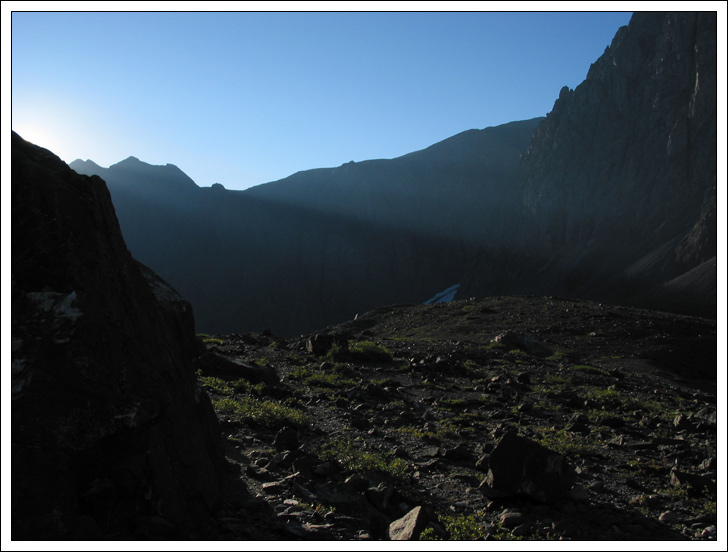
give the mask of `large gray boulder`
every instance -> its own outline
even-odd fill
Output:
[[[421,506],[417,506],[402,517],[392,522],[389,527],[388,535],[390,540],[417,540],[429,523],[437,521],[437,516],[429,509]]]
[[[192,359],[196,349],[192,307],[154,273],[137,264],[125,246],[106,185],[99,177],[79,176],[48,150],[33,145],[12,133],[12,538],[16,540],[164,538],[186,538],[194,536],[218,501],[225,467],[216,418],[208,397],[197,384]]]

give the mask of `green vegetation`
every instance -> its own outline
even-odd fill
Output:
[[[560,362],[564,360],[566,360],[567,355],[564,353],[560,351],[556,351],[553,355],[547,357],[547,361],[548,360],[555,362]]]
[[[480,511],[473,514],[457,514],[443,513],[438,516],[440,522],[446,530],[448,536],[448,540],[476,540],[485,538],[488,532],[484,523],[485,516],[484,512]],[[443,540],[432,528],[426,528],[420,535],[419,540]]]
[[[330,374],[314,374],[305,379],[304,384],[314,387],[335,389],[344,387],[348,387],[358,384],[354,380],[342,378],[339,374]]]
[[[403,427],[393,428],[394,432],[395,431],[409,435],[415,438],[423,438],[426,436],[434,437],[434,433],[430,432],[426,432],[417,428],[413,426],[401,426]]]
[[[224,339],[213,337],[207,334],[202,333],[200,334],[195,334],[206,344],[221,344],[225,343]]]
[[[586,398],[591,401],[604,402],[615,404],[621,404],[623,399],[622,395],[619,391],[612,387],[606,388],[606,389],[598,387],[586,387]]]
[[[445,398],[438,401],[437,405],[441,408],[451,410],[465,408],[468,404],[468,400],[458,398],[452,399]]]
[[[566,385],[571,383],[571,379],[564,376],[553,374],[546,374],[543,380],[544,384],[550,386],[561,386]]]
[[[355,472],[377,471],[395,480],[402,480],[406,478],[408,464],[400,458],[388,458],[380,453],[366,450],[364,441],[358,437],[353,440],[337,439],[330,441],[321,447],[319,451],[319,457],[324,460],[339,462],[347,470]]]
[[[214,377],[198,376],[198,380],[206,390],[215,392],[220,394],[229,395],[233,393],[233,388],[226,381],[221,379],[222,378]]]
[[[540,427],[536,429],[541,433],[541,438],[535,440],[548,449],[570,458],[579,457],[580,455],[589,453],[594,450],[594,445],[590,444],[583,436],[561,429],[556,430],[551,428]]]
[[[366,340],[349,344],[348,348],[337,344],[332,347],[327,354],[328,358],[333,361],[373,362],[390,362],[393,358],[391,351],[382,345],[378,345],[374,342]]]
[[[265,383],[260,383],[254,385],[247,380],[242,378],[229,382],[217,377],[213,377],[199,376],[198,379],[205,389],[223,395],[231,395],[234,393],[249,393],[262,394],[265,387]]]
[[[274,401],[258,399],[254,397],[246,397],[239,399],[228,397],[213,401],[214,408],[218,411],[237,415],[243,420],[256,423],[266,427],[277,428],[287,425],[297,426],[299,427],[308,425],[309,421],[308,416],[299,409],[290,407]]]
[[[573,370],[594,375],[608,376],[610,374],[606,370],[597,367],[586,365],[576,365],[572,366]]]

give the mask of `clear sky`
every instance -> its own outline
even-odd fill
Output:
[[[182,13],[22,12],[12,12],[12,128],[26,139],[53,151],[67,162],[88,158],[105,167],[133,155],[151,164],[175,164],[203,187],[217,182],[238,189],[283,178],[299,170],[337,166],[349,161],[395,157],[423,148],[465,130],[491,126],[548,114],[562,86],[576,87],[585,78],[590,65],[605,51],[619,27],[628,23],[632,12],[448,12]],[[416,4],[430,8],[480,9],[488,3]],[[323,3],[319,9],[352,8],[348,4]],[[383,4],[409,10],[415,4]],[[45,9],[56,9],[64,3],[52,3]],[[77,10],[90,4],[69,4]]]

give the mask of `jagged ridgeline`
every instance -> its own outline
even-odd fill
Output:
[[[716,67],[716,13],[649,13],[635,15],[591,68],[585,81],[574,90],[563,89],[547,117],[464,132],[423,150],[394,159],[348,163],[336,168],[309,170],[244,191],[197,187],[177,166],[150,166],[132,157],[105,170],[88,161],[70,164],[76,171],[101,175],[109,187],[127,244],[134,255],[165,278],[194,304],[199,331],[212,333],[268,329],[283,335],[296,335],[345,320],[383,304],[422,302],[458,283],[457,297],[515,294],[558,294],[715,317],[716,311]]]

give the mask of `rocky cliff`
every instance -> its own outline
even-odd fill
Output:
[[[590,69],[585,81],[572,91],[565,87],[545,120],[540,124],[522,161],[524,188],[524,221],[542,288],[555,292],[650,304],[661,309],[691,303],[693,313],[715,316],[715,271],[707,278],[684,276],[682,287],[674,282],[671,287],[663,285],[707,263],[700,272],[709,274],[716,255],[717,88],[716,83],[716,13],[637,13]]]
[[[12,135],[12,536],[13,540],[165,538],[194,535],[219,498],[224,462],[220,448],[218,424],[206,393],[197,386],[192,360],[197,350],[192,309],[167,283],[132,258],[123,240],[107,188],[100,178],[77,175],[52,153]]]

